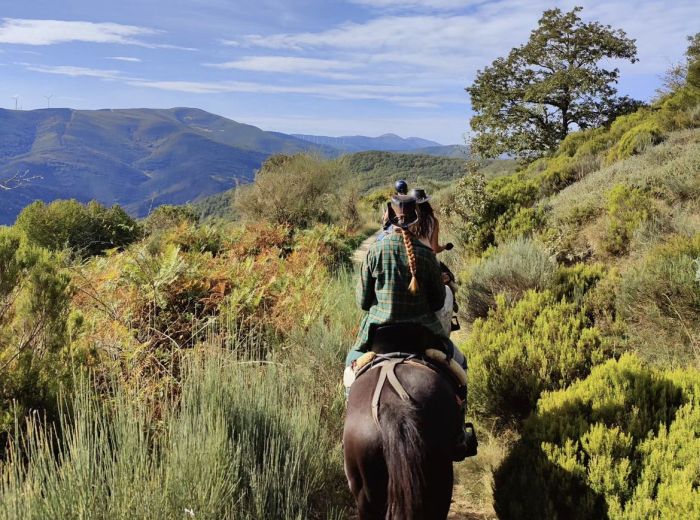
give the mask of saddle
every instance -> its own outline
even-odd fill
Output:
[[[393,371],[397,365],[406,363],[420,366],[442,374],[449,378],[454,388],[457,405],[461,405],[466,396],[467,375],[463,368],[448,354],[450,352],[445,343],[444,339],[434,335],[429,329],[417,324],[391,324],[370,328],[369,343],[370,350],[357,360],[354,367],[356,379],[366,372],[376,368],[381,370],[372,401],[372,415],[378,426],[378,409],[381,390],[387,380],[403,401],[410,398]]]

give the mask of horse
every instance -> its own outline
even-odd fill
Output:
[[[373,368],[358,377],[352,385],[348,400],[343,434],[344,468],[350,489],[356,500],[360,520],[445,520],[448,514],[452,496],[453,480],[452,452],[459,425],[458,407],[455,403],[455,390],[448,378],[432,368],[418,363],[398,362],[392,369],[409,397],[403,400],[392,384],[384,384],[379,392],[378,422],[372,414],[372,403],[381,369]],[[405,327],[403,335],[389,329],[382,339],[380,334],[375,334],[371,350],[381,353],[400,351],[419,352],[425,347],[416,328]]]

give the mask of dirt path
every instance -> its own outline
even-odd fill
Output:
[[[366,255],[368,250],[372,243],[376,242],[376,233],[374,233],[363,241],[353,254],[353,263],[358,266],[361,265]]]

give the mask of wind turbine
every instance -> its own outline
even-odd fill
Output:
[[[20,96],[18,95],[13,96],[12,97],[15,101],[15,110],[18,110],[18,100]]]
[[[53,96],[54,95],[47,95],[49,96],[44,96],[47,100],[47,108],[50,108],[50,101]]]

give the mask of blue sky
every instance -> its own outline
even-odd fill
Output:
[[[550,1],[528,0],[252,0],[33,0],[22,2],[2,1],[0,25],[0,69],[4,77],[0,89],[0,107],[14,108],[16,94],[23,109],[45,108],[51,94],[50,105],[82,109],[193,106],[269,130],[326,135],[377,135],[388,132],[431,139],[446,144],[463,142],[471,111],[464,87],[470,84],[478,70],[527,39],[543,10],[556,6],[566,10],[577,4],[584,6],[583,16],[623,29],[637,41],[640,61],[634,65],[621,63],[620,91],[645,100],[653,96],[660,75],[672,62],[680,60],[686,45],[686,36],[700,30],[700,3],[696,0],[655,1],[643,0]]]

